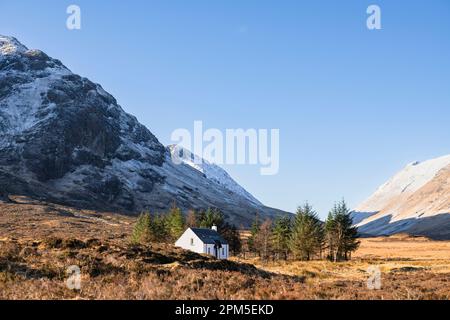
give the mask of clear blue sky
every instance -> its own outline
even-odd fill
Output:
[[[265,204],[291,211],[307,199],[324,218],[334,201],[345,197],[352,207],[371,194],[379,185],[409,162],[450,154],[450,2],[446,0],[422,1],[370,1],[360,0],[338,1],[228,1],[223,0],[99,1],[2,0],[0,4],[0,34],[15,36],[30,48],[38,48],[59,59],[74,72],[87,77],[98,83],[115,96],[126,111],[135,115],[165,144],[170,143],[170,133],[177,128],[192,128],[194,120],[202,120],[207,128],[280,128],[281,140],[280,174],[273,176],[260,176],[257,166],[226,166],[226,170]],[[71,4],[80,5],[82,12],[82,31],[66,30],[66,7]],[[371,4],[380,5],[382,12],[382,31],[369,31],[366,27],[366,8]]]

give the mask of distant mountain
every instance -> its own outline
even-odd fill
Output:
[[[73,73],[58,60],[51,58],[40,50],[29,50],[15,38],[0,36],[0,194],[9,193],[25,195],[38,199],[83,208],[114,211],[133,214],[146,210],[156,212],[168,209],[174,202],[184,210],[214,207],[220,208],[231,223],[249,225],[257,212],[263,217],[272,218],[285,212],[264,206],[234,181],[223,169],[205,162],[198,167],[186,162],[178,166],[171,161],[171,149],[162,145],[155,136],[134,117],[124,112],[115,99],[99,85]]]
[[[354,210],[354,222],[359,228],[360,233],[366,235],[391,235],[397,233],[408,233],[414,235],[422,235],[438,239],[450,239],[450,155],[422,162],[415,162],[409,165],[382,186],[368,199]]]

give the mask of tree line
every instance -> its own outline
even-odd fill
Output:
[[[223,214],[219,209],[213,208],[198,211],[190,210],[185,217],[180,209],[174,204],[169,211],[164,213],[154,214],[147,212],[141,214],[138,218],[133,230],[131,237],[132,244],[159,243],[174,243],[184,232],[188,228],[212,228],[213,225],[217,226],[219,234],[228,242],[231,254],[238,255],[241,251],[242,245],[237,227],[226,222]]]
[[[264,260],[290,259],[307,261],[314,259],[328,259],[334,262],[351,259],[351,253],[358,249],[359,245],[357,230],[353,225],[351,214],[344,200],[334,205],[325,222],[320,221],[317,214],[310,205],[306,203],[298,208],[296,215],[292,218],[288,216],[277,218],[275,221],[267,220],[261,223],[257,216],[251,228],[251,234],[247,241],[246,251],[257,255]]]
[[[188,228],[210,228],[214,225],[218,226],[218,231],[227,242],[233,255],[245,255],[250,253],[259,257],[264,260],[286,260],[290,259],[307,261],[314,259],[328,259],[336,262],[350,259],[352,252],[358,249],[359,245],[357,230],[353,225],[351,214],[344,200],[334,205],[325,222],[320,221],[317,214],[307,202],[298,208],[295,216],[281,216],[273,221],[269,220],[260,221],[257,215],[252,225],[249,238],[245,241],[242,240],[236,227],[226,222],[224,216],[220,210],[211,208],[206,210],[196,211],[190,210],[185,217],[179,207],[173,206],[168,212],[160,214],[143,213],[139,217],[134,227],[131,237],[131,243],[148,243],[152,242],[167,243],[174,243],[183,233]]]

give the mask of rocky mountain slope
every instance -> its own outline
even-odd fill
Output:
[[[229,191],[235,193],[239,194],[245,198],[249,201],[257,205],[261,205],[263,204],[241,186],[223,169],[217,165],[209,162],[206,160],[181,147],[174,145],[168,147],[171,153],[172,157],[177,156],[182,162],[198,171],[206,176],[210,180],[222,186]]]
[[[172,163],[170,149],[162,145],[155,136],[134,117],[124,112],[115,99],[99,85],[73,73],[59,61],[38,50],[29,50],[14,38],[0,35],[0,193],[25,195],[38,199],[83,208],[106,210],[135,214],[144,210],[157,211],[166,210],[174,201],[184,210],[217,207],[223,210],[229,221],[238,224],[249,225],[257,211],[263,216],[273,217],[284,212],[266,207],[228,179],[224,186],[214,178],[208,177],[208,173],[185,163],[179,165]]]
[[[450,239],[450,155],[422,162],[416,162],[409,165],[377,190],[371,197],[355,209],[354,221],[359,228],[360,233],[368,235],[389,235],[397,233],[408,233],[414,235],[422,235],[440,239]]]

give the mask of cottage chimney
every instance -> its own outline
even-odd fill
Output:
[[[217,226],[215,225],[213,225],[212,227],[212,231],[213,230],[217,232],[218,230]]]

